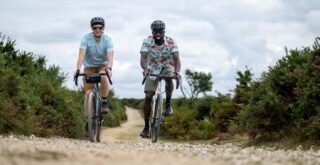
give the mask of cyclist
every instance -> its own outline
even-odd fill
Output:
[[[113,54],[114,54],[113,47],[113,43],[111,38],[107,35],[103,34],[105,26],[105,22],[103,18],[99,17],[93,17],[90,22],[92,32],[85,35],[82,39],[80,45],[79,56],[77,62],[77,67],[76,71],[74,75],[74,79],[78,78],[82,64],[84,65],[84,74],[93,73],[107,73],[110,78],[112,76]],[[109,88],[109,83],[106,76],[101,76],[101,97],[102,97],[101,101],[102,113],[105,113],[109,112],[108,103],[107,99]],[[84,104],[84,108],[86,116],[88,111],[87,109],[88,99],[89,94],[94,84],[90,84],[83,81],[84,85],[85,95]],[[87,132],[88,124],[86,121],[86,134]]]
[[[143,70],[144,77],[148,74],[164,74],[170,76],[177,76],[173,73],[179,73],[181,66],[178,48],[176,42],[171,38],[165,35],[165,23],[160,20],[154,20],[151,25],[152,35],[145,39],[144,40],[140,51],[141,55],[140,63]],[[144,107],[143,105],[145,125],[143,130],[140,134],[141,137],[145,138],[149,136],[149,118],[150,118],[152,98],[155,92],[157,86],[154,76],[148,76],[146,80],[144,90],[145,94]],[[170,102],[174,86],[172,80],[166,80],[165,90],[166,92],[166,99],[165,106],[166,110],[165,112],[165,116],[169,116],[173,115],[173,110]]]

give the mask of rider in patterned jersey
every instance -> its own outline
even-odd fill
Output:
[[[169,75],[173,76],[180,71],[181,66],[177,44],[173,39],[165,35],[165,23],[159,20],[155,20],[151,25],[152,35],[145,39],[140,50],[141,56],[140,63],[143,70],[144,75],[151,74],[160,74]],[[144,138],[149,136],[149,121],[151,110],[151,106],[152,98],[155,92],[157,85],[155,81],[155,77],[149,76],[146,78],[144,90],[145,94],[144,107],[143,105],[145,125],[143,130],[139,135]],[[169,116],[173,115],[173,110],[171,104],[171,98],[174,87],[172,80],[166,80],[165,90],[166,92],[166,96],[165,109],[166,107],[165,115]]]

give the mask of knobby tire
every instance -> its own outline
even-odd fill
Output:
[[[162,103],[162,95],[160,94],[158,94],[156,101],[155,111],[154,113],[151,130],[151,137],[152,143],[156,143],[160,132],[161,120]]]
[[[89,137],[90,141],[95,142],[96,140],[97,130],[96,113],[95,115],[96,103],[96,95],[92,92],[90,92],[88,100],[88,127]]]

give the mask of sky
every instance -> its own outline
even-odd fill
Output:
[[[65,86],[71,89],[77,89],[72,80],[78,56],[80,41],[83,36],[91,31],[90,26],[90,19],[97,16],[103,17],[106,21],[106,27],[104,33],[112,38],[114,43],[113,88],[118,98],[143,98],[142,71],[140,64],[140,55],[139,51],[143,40],[151,34],[150,25],[154,20],[163,20],[166,24],[166,35],[174,39],[178,45],[182,65],[181,72],[182,76],[187,68],[196,71],[212,74],[213,88],[208,94],[214,95],[218,92],[228,94],[236,87],[236,72],[245,70],[246,66],[250,69],[256,80],[260,77],[262,72],[268,71],[268,67],[275,65],[277,61],[285,55],[284,48],[293,49],[312,46],[315,37],[320,36],[320,0],[314,0],[171,0],[90,0],[1,0],[0,13],[0,32],[16,41],[16,48],[47,57],[47,66],[54,65],[60,66],[62,72],[67,75]],[[178,97],[183,96],[178,89],[173,96]],[[183,77],[183,86],[187,89],[188,85]]]

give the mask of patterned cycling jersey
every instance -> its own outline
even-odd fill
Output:
[[[164,42],[165,43],[160,46],[156,45],[154,40],[152,36],[147,37],[149,38],[144,39],[142,46],[140,50],[140,53],[148,53],[147,64],[147,68],[150,72],[152,74],[158,74],[160,73],[162,68],[165,67],[170,67],[174,68],[175,67],[175,63],[173,58],[172,53],[177,52],[178,52],[178,48],[176,42],[171,38],[167,36],[164,36]],[[149,77],[153,80],[154,78]]]

